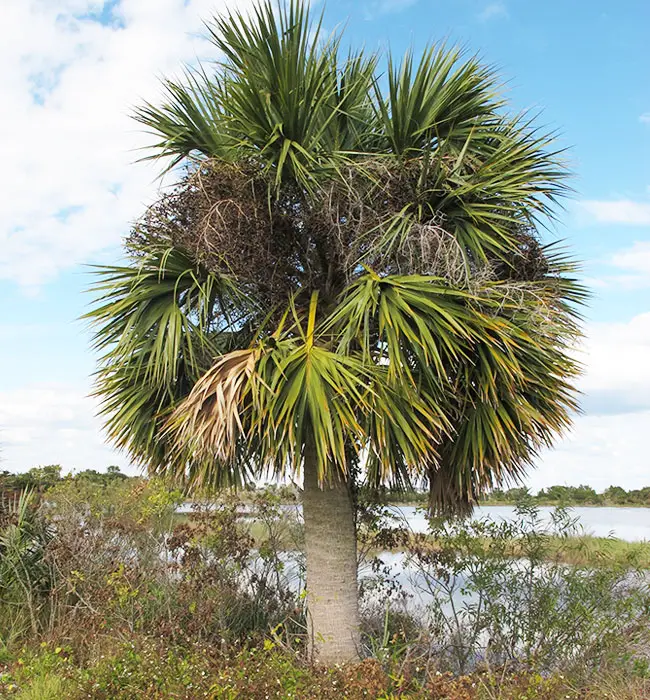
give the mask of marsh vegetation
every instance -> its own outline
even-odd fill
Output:
[[[305,595],[304,538],[299,509],[285,509],[276,493],[260,491],[244,505],[233,493],[214,496],[179,519],[176,509],[185,497],[161,481],[114,478],[102,482],[82,477],[64,479],[38,497],[33,491],[3,502],[0,520],[0,691],[3,697],[76,698],[426,698],[643,697],[647,689],[647,614],[650,601],[643,561],[595,556],[567,566],[562,544],[571,548],[571,514],[560,511],[552,528],[540,519],[534,506],[521,506],[518,520],[508,523],[433,520],[428,534],[415,535],[390,509],[360,502],[357,509],[360,565],[361,661],[341,668],[313,666],[308,661]],[[399,568],[389,552],[400,549]]]

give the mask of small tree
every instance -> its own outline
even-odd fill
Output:
[[[33,467],[24,475],[25,481],[25,486],[34,488],[40,491],[50,488],[60,481],[62,468],[60,465],[45,465],[47,466]]]
[[[552,215],[554,203],[565,191],[565,171],[549,137],[534,128],[526,117],[506,117],[493,70],[444,46],[429,48],[417,63],[410,53],[378,75],[378,57],[361,52],[341,56],[338,36],[325,39],[300,2],[276,10],[268,1],[246,16],[233,12],[209,24],[210,38],[224,57],[214,73],[205,67],[189,73],[184,83],[167,82],[165,104],[139,108],[136,118],[160,138],[155,153],[187,168],[177,184],[148,210],[127,241],[128,264],[98,270],[100,300],[90,316],[98,326],[96,344],[103,354],[96,383],[111,438],[154,472],[171,475],[189,486],[239,485],[259,475],[302,475],[311,647],[322,661],[341,662],[358,656],[359,629],[353,483],[401,488],[428,482],[431,508],[440,512],[468,511],[483,491],[523,472],[540,448],[569,423],[576,367],[566,350],[575,337],[574,306],[584,294],[571,277],[573,265],[554,249],[538,243],[536,222]]]

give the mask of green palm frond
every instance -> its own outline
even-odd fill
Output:
[[[313,298],[305,329],[300,327],[300,319],[296,317],[296,326],[290,326],[246,350],[235,351],[221,357],[196,385],[188,397],[177,409],[169,426],[176,444],[201,460],[212,455],[227,463],[237,454],[247,454],[246,460],[257,463],[259,471],[270,469],[277,474],[299,469],[304,443],[311,437],[318,455],[321,480],[331,478],[333,469],[345,470],[345,449],[351,437],[358,440],[363,436],[358,414],[365,411],[371,380],[371,371],[355,358],[334,353],[314,341],[316,302]]]
[[[458,158],[455,165],[459,166],[464,153],[463,148],[475,128],[483,120],[491,121],[497,109],[503,105],[499,86],[493,70],[481,64],[475,56],[465,61],[460,49],[450,49],[444,45],[429,47],[416,64],[410,50],[398,63],[389,55],[387,76],[388,88],[385,95],[378,82],[375,88],[376,104],[387,148],[395,154],[406,157],[433,151],[441,141],[448,141],[458,148]]]
[[[53,529],[38,510],[38,503],[33,491],[26,489],[18,496],[11,498],[4,496],[0,502],[0,601],[3,605],[3,614],[15,610],[19,618],[23,613],[27,618],[28,612],[47,604],[47,596],[53,584],[53,571],[51,562],[47,559],[47,547],[53,536]]]
[[[130,266],[96,268],[97,281],[92,289],[96,295],[96,304],[86,317],[96,329],[93,345],[100,354],[100,365],[96,375],[96,395],[102,399],[101,414],[105,417],[108,433],[117,446],[128,450],[141,461],[148,461],[153,453],[155,462],[165,461],[164,441],[157,439],[164,420],[211,364],[214,356],[226,350],[242,331],[241,325],[236,327],[229,320],[234,311],[246,306],[246,301],[228,279],[217,277],[198,268],[179,249],[155,249],[132,257]]]
[[[228,134],[225,107],[226,98],[225,86],[218,76],[208,78],[203,68],[193,70],[186,69],[184,84],[168,80],[163,84],[166,101],[159,107],[146,102],[135,110],[134,118],[160,140],[153,145],[154,153],[144,160],[171,157],[164,172],[171,170],[185,159],[193,157],[218,157],[229,161],[235,153],[236,140]]]
[[[340,36],[322,36],[322,15],[314,26],[307,7],[296,1],[277,10],[270,2],[255,6],[250,15],[237,11],[218,17],[207,26],[210,40],[225,57],[215,75],[208,76],[204,69],[187,70],[184,83],[165,82],[166,100],[160,108],[147,103],[136,111],[135,118],[161,139],[154,147],[157,156],[172,156],[170,168],[193,154],[229,162],[236,158],[252,158],[272,172],[277,190],[282,182],[295,182],[311,191],[320,171],[336,167],[334,161],[348,151],[358,151],[365,147],[374,113],[370,94],[377,58],[351,54],[342,62],[338,59]]]
[[[348,349],[352,343],[358,343],[367,353],[380,352],[383,347],[388,354],[387,360],[392,373],[409,369],[390,353],[405,344],[414,352],[421,355],[423,364],[441,367],[444,352],[443,345],[452,356],[458,351],[460,341],[470,338],[466,323],[469,313],[466,301],[471,297],[466,291],[451,288],[439,279],[417,275],[381,277],[371,271],[367,275],[358,279],[347,289],[335,311],[325,325],[325,329],[339,330],[343,350]]]
[[[298,472],[306,449],[317,452],[321,482],[348,469],[351,453],[361,459],[369,484],[405,488],[428,480],[434,510],[468,509],[485,489],[522,475],[541,449],[567,426],[576,407],[573,345],[580,332],[580,307],[587,297],[573,260],[555,244],[541,244],[536,230],[552,219],[568,190],[566,166],[553,134],[538,128],[527,114],[508,116],[499,78],[491,67],[444,44],[428,49],[418,61],[410,52],[401,61],[389,56],[385,78],[378,75],[379,57],[365,52],[341,54],[341,34],[324,36],[321,14],[313,23],[306,3],[292,0],[278,8],[264,0],[248,14],[233,10],[208,24],[209,37],[223,57],[219,64],[188,70],[182,82],[166,82],[163,104],[141,106],[135,116],[156,138],[152,156],[188,166],[177,187],[150,208],[129,239],[131,257],[124,266],[97,269],[96,305],[88,317],[96,327],[95,345],[101,356],[96,389],[111,440],[150,468],[192,483],[217,486],[268,473]]]
[[[470,511],[483,493],[506,481],[519,481],[534,463],[543,448],[551,446],[556,438],[567,430],[574,415],[579,409],[574,382],[582,369],[572,353],[581,333],[577,321],[579,306],[567,306],[569,300],[584,301],[584,290],[578,285],[571,285],[565,278],[557,288],[546,278],[519,286],[514,297],[509,284],[494,285],[488,292],[489,306],[497,323],[483,339],[476,339],[471,362],[464,361],[449,371],[451,391],[445,405],[447,418],[455,430],[441,445],[438,464],[428,475],[431,510],[442,514]],[[499,315],[494,316],[495,303]]]
[[[375,489],[385,485],[400,490],[406,490],[424,482],[429,472],[439,461],[440,444],[451,434],[453,428],[448,422],[443,410],[445,403],[445,387],[438,386],[435,393],[421,387],[414,387],[410,383],[396,382],[389,376],[388,368],[380,366],[375,369],[374,391],[369,412],[365,417],[364,469],[366,483]]]
[[[570,261],[560,256],[539,281],[523,283],[489,282],[471,292],[445,287],[441,280],[424,276],[380,277],[371,273],[353,285],[325,326],[330,333],[338,326],[341,352],[358,346],[370,361],[385,363],[386,386],[398,385],[402,396],[413,386],[419,402],[423,397],[433,419],[428,422],[429,451],[413,455],[387,448],[383,439],[381,448],[372,450],[368,462],[368,478],[376,486],[390,481],[405,484],[421,479],[431,483],[431,509],[446,513],[474,505],[480,494],[505,480],[520,478],[542,449],[567,428],[578,404],[572,382],[580,370],[570,351],[580,332],[575,320],[585,293],[580,286],[557,274],[571,269]],[[417,403],[412,396],[402,408],[393,407],[391,429],[397,431],[405,415],[411,420]],[[393,468],[382,465],[382,455],[388,455]]]

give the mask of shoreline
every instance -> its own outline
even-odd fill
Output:
[[[540,502],[534,501],[532,505],[543,507],[548,507],[555,508],[559,507],[572,508],[623,508],[646,509],[650,510],[650,505],[628,504],[567,504],[556,502]],[[388,503],[379,503],[378,505],[401,507],[419,507],[417,506],[425,507],[427,502],[390,502]],[[478,508],[489,507],[505,507],[516,508],[517,504],[509,502],[482,502],[477,505]]]

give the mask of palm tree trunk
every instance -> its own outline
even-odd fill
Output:
[[[316,454],[312,448],[305,451],[304,474],[303,511],[305,528],[308,626],[311,656],[317,661],[330,664],[359,660],[360,628],[357,574],[357,543],[352,501],[347,484],[340,478],[321,489],[318,482]]]

